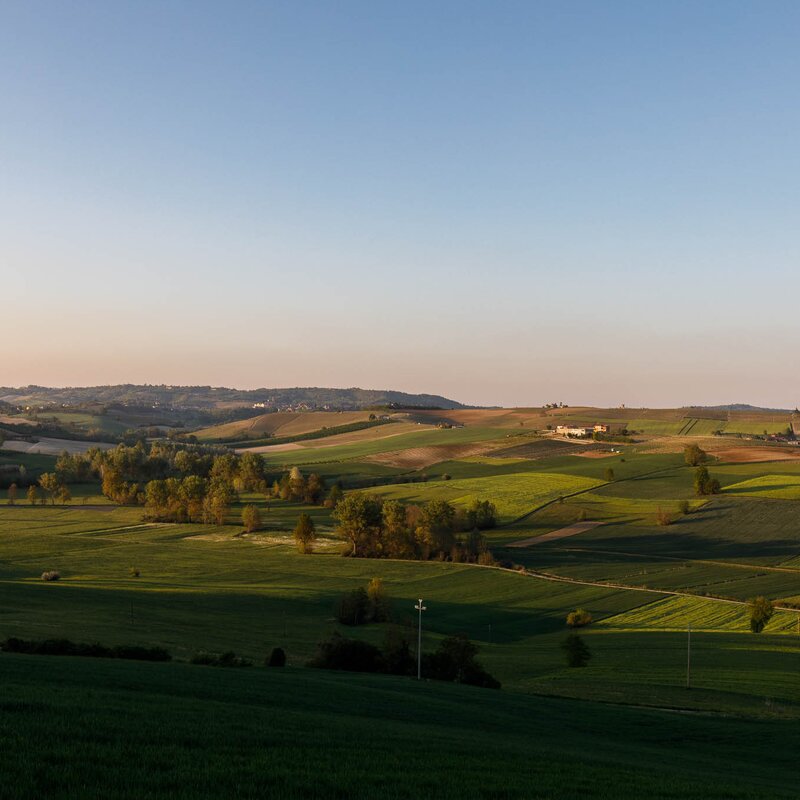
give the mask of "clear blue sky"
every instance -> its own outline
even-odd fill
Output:
[[[0,363],[0,384],[201,383],[242,386],[351,385],[443,393],[467,402],[534,405],[554,399],[572,403],[647,405],[732,402],[793,406],[800,401],[797,355],[800,342],[800,2],[295,2],[0,2],[0,312],[7,345]]]

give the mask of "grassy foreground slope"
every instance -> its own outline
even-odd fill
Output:
[[[711,716],[692,716],[498,692],[376,676],[359,676],[290,669],[229,671],[178,664],[157,664],[1,655],[0,675],[4,688],[0,717],[0,764],[4,797],[133,798],[164,796],[175,798],[238,797],[313,798],[686,798],[788,798],[796,796],[795,764],[800,735],[797,723],[748,721]]]

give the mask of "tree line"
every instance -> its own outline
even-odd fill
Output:
[[[284,474],[276,476],[268,474],[263,456],[254,453],[234,454],[219,448],[187,445],[159,441],[149,445],[139,442],[132,446],[121,445],[109,450],[93,448],[83,454],[64,453],[57,459],[54,471],[41,474],[38,483],[28,488],[28,502],[69,502],[72,497],[67,485],[99,480],[102,494],[116,504],[144,506],[146,518],[157,521],[223,523],[231,505],[238,501],[240,491],[261,493],[267,501],[274,498],[311,504],[325,504],[332,507],[342,498],[341,486],[335,485],[327,493],[324,480],[315,473],[305,475],[296,467]],[[248,529],[258,528],[259,524],[250,509],[243,520]],[[9,502],[13,504],[19,494],[14,484],[9,491]]]
[[[496,526],[496,507],[490,501],[475,499],[466,511],[458,510],[447,501],[433,500],[423,505],[406,505],[394,500],[385,501],[360,492],[353,492],[341,499],[334,507],[333,516],[337,522],[336,533],[350,545],[347,555],[353,557],[374,558],[430,559],[477,562],[487,564],[494,563],[481,531]]]

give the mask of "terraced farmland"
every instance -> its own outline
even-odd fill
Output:
[[[602,619],[598,624],[599,629],[612,628],[616,630],[646,631],[656,628],[663,630],[685,630],[690,626],[693,631],[719,632],[726,631],[748,633],[749,629],[749,618],[746,606],[700,598],[671,596],[659,599],[613,616]],[[777,611],[766,628],[767,633],[790,632],[797,633],[800,612]]]
[[[683,425],[676,435],[681,436],[708,436],[719,430],[723,427],[724,421],[719,419],[714,419],[690,417],[684,420]]]

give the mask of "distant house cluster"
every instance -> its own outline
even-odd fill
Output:
[[[610,428],[606,425],[597,423],[592,426],[581,426],[559,425],[556,428],[556,434],[571,437],[585,437],[590,436],[594,433],[607,433]]]

